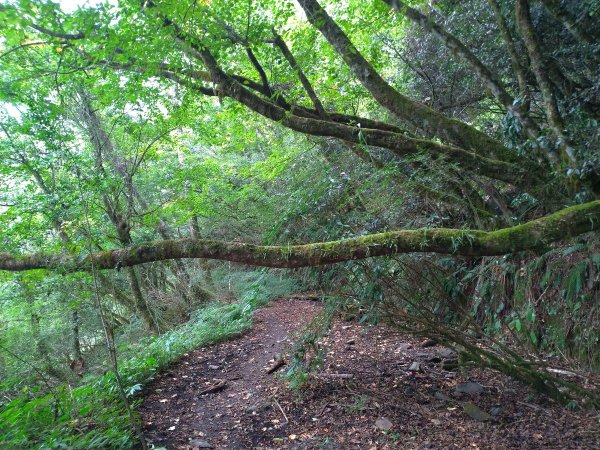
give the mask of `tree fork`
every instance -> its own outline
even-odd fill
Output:
[[[223,260],[258,266],[281,268],[307,267],[402,253],[429,252],[462,256],[494,256],[543,247],[551,243],[598,229],[600,222],[600,200],[567,208],[533,221],[511,227],[489,232],[479,230],[451,229],[442,228],[393,231],[328,242],[282,246],[264,246],[234,242],[186,239],[157,241],[115,250],[99,252],[81,257],[58,254],[38,254],[22,255],[0,254],[0,270],[13,271],[22,271],[34,269],[45,269],[66,272],[89,271],[93,264],[96,269],[117,269],[151,262],[182,258],[199,258]]]

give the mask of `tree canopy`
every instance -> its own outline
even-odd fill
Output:
[[[559,111],[558,104],[585,95],[578,108],[589,116],[589,125],[594,126],[597,110],[593,73],[575,77],[571,67],[556,67],[542,52],[541,35],[534,30],[528,3],[519,1],[513,31],[499,3],[492,2],[494,19],[502,32],[486,54],[476,55],[465,42],[444,27],[443,8],[429,15],[402,2],[376,2],[368,6],[355,2],[324,7],[316,1],[247,3],[211,2],[123,2],[63,13],[57,3],[24,2],[1,7],[5,33],[3,64],[4,101],[23,111],[4,124],[4,151],[17,169],[31,172],[41,190],[50,189],[37,161],[30,161],[27,155],[43,144],[50,158],[63,151],[71,163],[63,162],[64,179],[88,157],[81,146],[89,138],[95,153],[96,176],[102,176],[106,158],[123,178],[131,196],[141,198],[131,183],[145,157],[187,127],[209,145],[229,141],[242,147],[246,137],[226,121],[262,121],[303,135],[336,139],[345,149],[371,162],[373,171],[385,163],[420,157],[429,161],[397,170],[426,174],[430,165],[446,165],[466,179],[472,191],[499,182],[535,199],[550,213],[573,199],[596,198],[597,170],[594,152],[567,134],[566,123],[575,111]],[[414,23],[412,30],[438,42],[469,73],[470,83],[480,84],[487,93],[472,104],[488,103],[513,120],[517,142],[508,142],[475,124],[484,116],[469,111],[456,118],[405,91],[396,81],[406,58],[396,59],[394,54],[407,32],[407,21]],[[117,144],[128,148],[137,145],[132,163],[117,153],[98,120],[81,118],[83,108],[99,108],[123,115],[117,139],[137,139]],[[575,36],[583,56],[578,63],[592,65],[598,56],[594,45]],[[483,59],[508,50],[514,74]],[[515,61],[515,32],[521,33],[528,60]],[[518,85],[523,66],[530,61],[533,76]],[[88,135],[86,139],[69,123],[74,113]],[[530,244],[490,250],[489,254],[525,250]],[[390,47],[376,48],[370,40],[373,33]],[[55,228],[64,231],[64,219],[55,217]],[[120,243],[130,245],[133,240],[122,233]],[[120,213],[113,210],[111,222],[118,223]],[[567,55],[565,65],[574,63],[575,55]],[[135,125],[137,136],[126,135]],[[55,193],[53,197],[64,197],[73,193]],[[547,72],[558,78],[546,81]]]

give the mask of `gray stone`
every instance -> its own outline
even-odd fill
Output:
[[[397,347],[396,352],[403,353],[412,348],[412,344],[408,343],[402,343]]]
[[[455,359],[458,357],[457,356],[456,352],[451,349],[447,348],[443,348],[438,353],[441,358],[446,359]]]
[[[450,401],[452,399],[440,391],[436,391],[434,394],[434,398],[438,400],[446,401]]]
[[[211,444],[204,440],[198,439],[194,439],[189,442],[190,447],[191,446],[192,450],[205,449],[210,449],[214,448]]]
[[[490,410],[490,414],[493,416],[497,416],[500,415],[503,411],[503,407],[501,406],[495,405],[497,406],[493,406]]]
[[[390,430],[393,425],[391,421],[385,417],[381,417],[376,420],[375,425],[377,428],[381,430],[386,432]]]
[[[416,372],[420,372],[421,370],[421,363],[416,361],[411,364],[411,365],[408,369],[408,371]]]
[[[455,391],[459,393],[470,394],[477,394],[483,392],[484,388],[481,384],[474,382],[467,382],[465,383],[461,383],[455,386]]]

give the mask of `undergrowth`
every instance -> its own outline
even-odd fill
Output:
[[[108,372],[101,376],[87,376],[82,385],[74,388],[66,385],[57,386],[48,393],[24,388],[20,396],[5,404],[0,404],[0,448],[33,448],[37,449],[56,448],[95,449],[100,448],[125,449],[134,447],[136,443],[123,403],[120,397],[113,372]],[[253,311],[278,296],[290,294],[295,288],[295,284],[268,271],[260,271],[252,277],[248,276],[236,283],[236,290],[242,294],[240,300],[232,304],[213,303],[200,310],[185,324],[160,336],[145,338],[120,355],[120,373],[127,395],[137,404],[136,394],[161,370],[195,348],[229,339],[240,334],[250,326]]]
[[[571,406],[597,406],[599,401],[597,382],[588,380],[588,374],[597,373],[599,368],[600,292],[600,255],[595,239],[569,245],[558,246],[540,254],[519,254],[497,257],[455,259],[425,254],[417,259],[412,254],[345,263],[337,266],[336,271],[318,275],[326,286],[335,286],[329,294],[332,309],[326,309],[298,343],[289,375],[292,386],[301,386],[308,378],[308,372],[318,365],[323,350],[317,346],[318,339],[326,333],[333,314],[339,314],[342,318],[372,324],[382,321],[408,334],[436,339],[439,343],[455,349],[459,356],[457,364],[495,369],[523,382],[553,398]]]

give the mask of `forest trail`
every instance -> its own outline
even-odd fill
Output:
[[[321,309],[320,303],[296,297],[274,300],[269,306],[255,312],[253,328],[237,339],[190,352],[146,387],[140,413],[146,439],[152,445],[169,449],[351,449],[529,449],[600,449],[600,428],[597,415],[583,411],[571,411],[531,392],[526,388],[502,375],[489,371],[472,370],[468,372],[444,370],[454,355],[442,347],[423,347],[421,341],[405,337],[384,326],[370,328],[336,319],[329,335],[320,340],[325,349],[325,359],[320,372],[310,378],[307,389],[291,392],[278,374],[287,370],[285,366],[271,374],[267,373],[280,354],[288,362],[287,352],[294,339]]]

